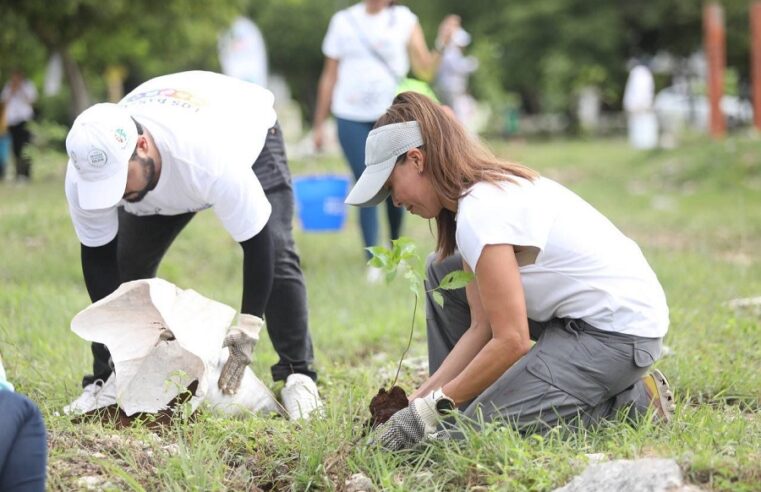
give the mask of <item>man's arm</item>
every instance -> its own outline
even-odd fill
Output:
[[[117,257],[117,238],[102,246],[90,247],[81,244],[81,261],[85,284],[92,302],[95,302],[107,296],[117,289],[120,284]]]
[[[224,394],[235,394],[239,388],[246,368],[250,363],[253,350],[259,338],[259,332],[263,324],[263,314],[272,289],[274,274],[274,251],[273,240],[267,224],[257,235],[240,243],[244,253],[243,266],[243,295],[241,311],[238,323],[229,329],[223,345],[229,349],[229,357],[221,371],[218,384]]]
[[[274,275],[274,246],[272,236],[270,232],[269,225],[265,225],[263,229],[255,236],[240,243],[243,250],[243,287],[241,313],[254,315],[262,318],[267,303],[271,292]]]

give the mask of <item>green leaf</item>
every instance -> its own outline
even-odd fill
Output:
[[[383,268],[384,264],[383,260],[379,257],[375,256],[368,260],[367,265],[378,268]]]
[[[370,247],[364,248],[374,256],[386,256],[390,255],[391,251],[387,248],[383,246],[372,246]]]
[[[383,269],[384,271],[388,271],[390,269],[395,269],[398,262],[394,262],[392,258],[392,254],[390,250],[382,246],[375,246],[366,248],[371,253],[372,257],[367,264],[374,267]]]
[[[433,290],[431,293],[433,299],[439,306],[443,308],[444,304],[444,299],[442,293],[437,290]]]
[[[473,273],[461,270],[457,270],[449,273],[442,279],[438,287],[438,288],[446,290],[452,290],[462,288],[464,287],[475,277]]]

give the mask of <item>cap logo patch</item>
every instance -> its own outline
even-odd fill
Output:
[[[126,131],[122,128],[117,128],[114,133],[114,137],[118,144],[119,144],[123,149],[126,144],[127,140],[127,136]]]
[[[108,156],[103,150],[97,149],[92,149],[88,155],[88,161],[92,167],[100,168],[106,165],[108,160]]]

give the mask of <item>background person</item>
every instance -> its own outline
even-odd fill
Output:
[[[440,24],[436,47],[432,52],[428,50],[417,16],[406,7],[397,5],[387,0],[367,0],[333,14],[322,47],[326,61],[319,81],[313,129],[315,147],[319,150],[323,143],[323,124],[330,112],[336,117],[339,142],[357,180],[364,169],[365,141],[376,120],[391,103],[400,80],[411,70],[416,76],[427,81],[433,78],[441,56],[440,50],[459,24],[459,18],[450,15]],[[365,248],[378,244],[378,221],[376,208],[367,208],[360,211],[360,224]],[[401,229],[403,212],[389,200],[385,203],[391,239],[398,239]],[[379,269],[368,269],[368,280],[377,282],[381,277]]]
[[[232,353],[220,376],[220,388],[226,393],[236,392],[265,316],[269,335],[280,360],[271,368],[274,381],[286,380],[281,397],[292,418],[305,417],[321,405],[314,380],[313,351],[307,324],[306,288],[292,236],[293,196],[282,135],[276,120],[272,94],[259,86],[219,74],[197,71],[167,75],[149,80],[132,91],[118,104],[98,104],[84,111],[74,123],[65,143],[70,158],[66,175],[66,194],[74,227],[82,246],[82,266],[86,285],[93,303],[111,293],[123,282],[155,276],[160,262],[171,243],[198,211],[211,207],[229,233],[243,248],[243,292],[239,323],[230,330],[225,343]],[[106,346],[93,344],[93,374],[83,379],[84,393],[65,410],[87,412],[107,388],[112,371]]]
[[[7,121],[5,107],[5,103],[0,100],[0,183],[4,180],[10,153],[11,141],[10,135],[8,131]]]
[[[410,92],[400,94],[368,137],[368,167],[345,201],[361,207],[391,195],[394,203],[437,223],[437,260],[429,263],[428,284],[435,287],[447,273],[463,268],[476,274],[465,289],[445,293],[444,307],[439,307],[429,295],[427,319],[430,376],[410,397],[410,406],[396,413],[379,431],[380,444],[390,449],[409,448],[436,430],[440,417],[460,406],[468,419],[482,412],[485,422],[508,422],[523,431],[543,431],[561,422],[577,420],[588,425],[626,409],[635,417],[654,408],[662,419],[669,420],[673,398],[660,371],[645,374],[661,353],[662,338],[668,329],[668,310],[664,292],[638,246],[585,201],[567,189],[523,166],[498,160],[468,136],[462,126],[427,99]]]
[[[38,94],[33,82],[25,78],[23,72],[17,69],[13,71],[10,79],[3,88],[0,98],[6,105],[6,116],[8,128],[11,137],[16,169],[16,180],[22,182],[26,181],[30,178],[31,162],[28,156],[24,154],[24,149],[31,140],[31,134],[27,127],[27,123],[33,119],[34,115],[33,104],[37,101]]]
[[[655,148],[658,144],[658,123],[654,108],[655,87],[653,75],[649,68],[639,61],[635,61],[629,73],[624,91],[623,106],[627,114],[627,123],[629,143],[633,148],[646,150]]]
[[[462,49],[470,44],[471,37],[464,29],[457,29],[447,44],[443,52],[436,79],[435,88],[441,103],[451,107],[458,121],[464,124],[471,118],[474,108],[474,101],[468,93],[468,78],[479,66],[478,60],[473,56],[465,56]]]
[[[13,385],[7,380],[1,357],[0,358],[0,490],[11,492],[33,492],[45,490],[47,455],[47,439],[45,425],[39,410],[33,402],[24,396],[14,393]]]

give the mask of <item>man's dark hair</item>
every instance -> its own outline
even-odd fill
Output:
[[[131,118],[135,124],[138,135],[142,135],[143,133],[143,128],[141,124],[134,119],[134,117],[131,117]],[[131,160],[136,158],[137,156],[137,144],[130,159]]]

